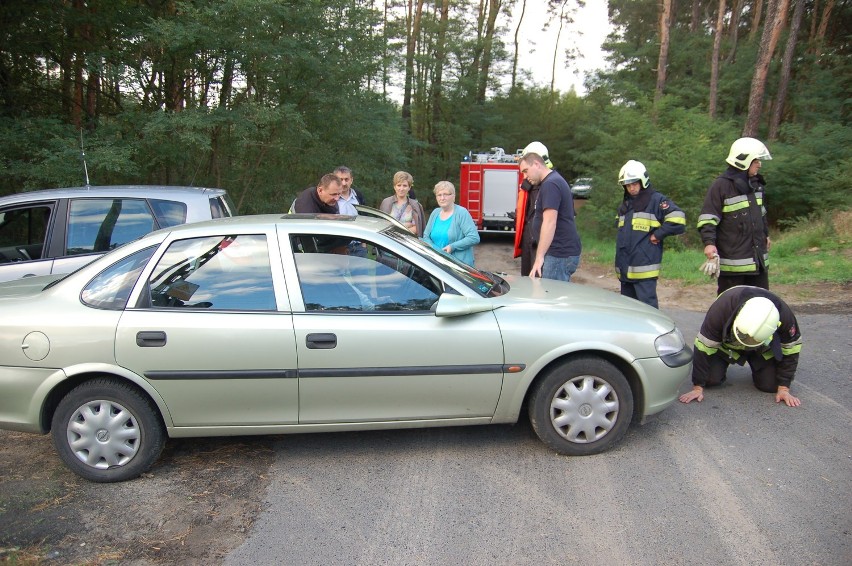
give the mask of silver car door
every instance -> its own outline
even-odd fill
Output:
[[[140,301],[123,315],[117,331],[116,356],[118,363],[145,377],[162,395],[175,426],[184,427],[290,424],[297,422],[298,389],[293,325],[286,298],[283,279],[277,241],[266,234],[223,234],[214,236],[172,241],[157,260]]]
[[[443,290],[440,281],[423,268],[371,242],[366,242],[366,258],[344,252],[360,246],[324,244],[321,237],[304,235],[290,238],[304,310],[294,305],[294,324],[299,360],[300,423],[358,422],[479,417],[493,415],[502,385],[503,346],[497,323],[491,312],[441,319],[430,310]]]

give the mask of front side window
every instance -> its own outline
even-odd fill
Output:
[[[331,236],[302,235],[291,237],[302,294],[306,311],[380,312],[410,312],[429,311],[442,292],[442,283],[424,270],[392,252],[368,242],[355,241]]]
[[[266,235],[225,235],[181,240],[173,242],[155,266],[149,281],[151,307],[157,308],[196,308],[218,310],[246,310],[253,311],[276,310],[276,304]]]
[[[86,304],[93,307],[107,309],[123,309],[140,273],[156,249],[156,245],[130,255],[97,275],[83,290],[81,294],[81,300]]]
[[[47,229],[52,208],[46,204],[27,207],[10,209],[0,213],[0,263],[35,260],[42,258],[44,248]]]
[[[147,203],[141,199],[131,199],[115,198],[113,199],[75,199],[70,202],[66,246],[66,255],[74,255],[109,251],[123,244],[134,240],[152,231],[155,227],[154,217]]]

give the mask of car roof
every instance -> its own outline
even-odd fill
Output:
[[[127,198],[141,198],[172,199],[190,196],[203,195],[214,197],[226,194],[226,190],[215,188],[155,185],[117,185],[115,186],[87,186],[29,191],[4,196],[0,196],[0,205],[14,203],[65,198],[94,197],[112,197],[119,196]]]
[[[388,227],[391,224],[383,219],[360,216],[329,214],[278,213],[280,214],[268,214],[237,216],[184,224],[162,229],[153,234],[165,232],[177,233],[181,236],[190,237],[195,233],[199,234],[215,232],[221,232],[223,225],[229,230],[244,232],[269,228],[272,225],[280,226],[290,232],[304,231],[309,233],[314,232],[322,232],[325,226],[333,230],[340,227],[349,226],[350,230],[376,232]]]

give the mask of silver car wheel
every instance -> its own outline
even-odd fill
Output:
[[[90,401],[79,407],[72,415],[67,425],[66,434],[69,448],[80,461],[96,469],[107,469],[114,466],[125,466],[137,453],[140,445],[141,431],[135,418],[126,407],[113,401],[99,399]]]
[[[558,453],[571,456],[581,456],[600,453],[618,444],[625,434],[633,418],[634,408],[633,391],[624,373],[611,362],[596,356],[579,355],[553,364],[537,378],[528,400],[530,422],[539,438]]]
[[[609,383],[595,376],[584,375],[573,378],[563,384],[556,392],[550,404],[550,414],[553,427],[560,436],[571,442],[586,443],[597,441],[607,435],[617,423],[619,408],[618,396]]]

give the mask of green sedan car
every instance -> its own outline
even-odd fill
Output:
[[[66,276],[33,277],[0,284],[0,428],[52,435],[58,455],[72,471],[93,482],[114,482],[136,477],[154,465],[167,437],[185,437],[320,432],[469,425],[516,422],[525,406],[535,432],[549,448],[566,455],[595,454],[616,445],[632,423],[667,408],[690,371],[692,354],[672,320],[659,311],[615,294],[570,283],[491,274],[460,263],[384,220],[364,217],[295,214],[227,218],[159,230],[121,247]]]

